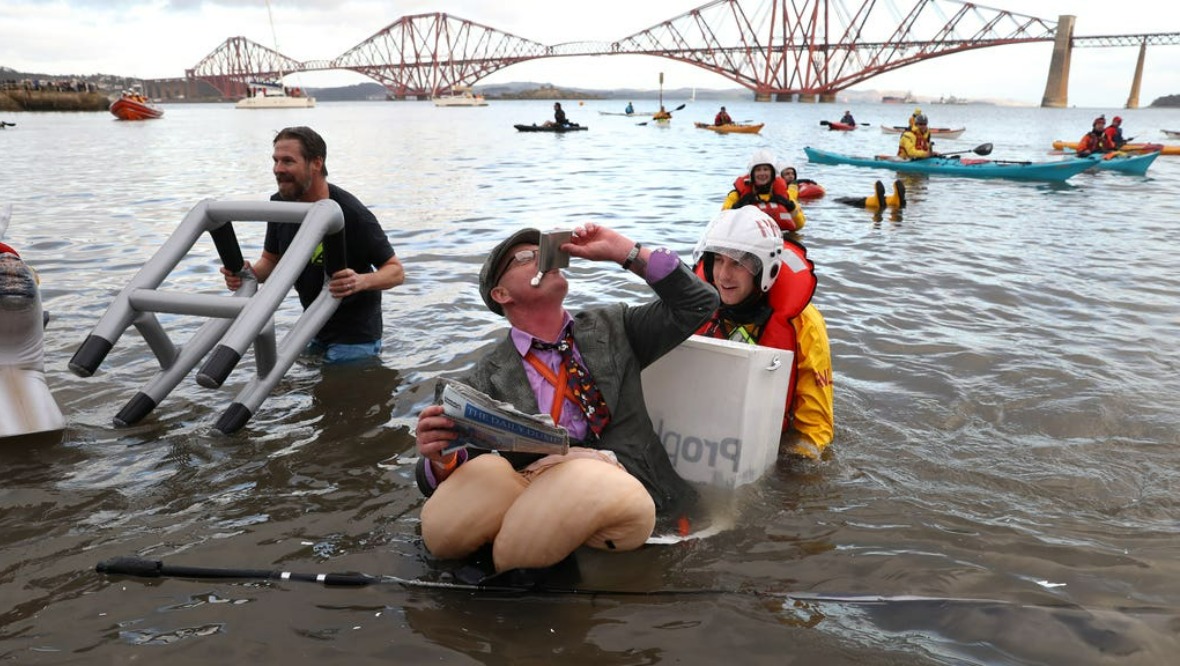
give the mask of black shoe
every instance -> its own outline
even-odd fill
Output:
[[[894,180],[894,191],[896,198],[898,208],[905,208],[907,203],[906,196],[906,189],[904,183],[899,180]]]
[[[884,184],[880,181],[876,181],[874,186],[878,204],[877,209],[886,209],[887,201]]]

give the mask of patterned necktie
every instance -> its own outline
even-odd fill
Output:
[[[560,353],[565,371],[568,389],[575,396],[591,430],[598,439],[610,420],[610,413],[602,394],[584,366],[578,362],[573,352],[573,333],[567,329],[565,336],[556,345],[533,340],[532,347],[542,350],[556,350]],[[562,387],[554,387],[560,392]]]

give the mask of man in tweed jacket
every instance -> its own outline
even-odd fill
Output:
[[[420,413],[417,430],[419,488],[429,497],[422,511],[422,534],[427,547],[437,558],[462,558],[491,542],[496,570],[546,566],[559,562],[581,545],[610,550],[628,550],[642,545],[653,532],[657,517],[675,520],[695,504],[696,492],[676,474],[646,412],[640,371],[686,339],[718,306],[717,292],[700,280],[668,249],[651,250],[606,227],[589,223],[573,230],[571,241],[561,248],[575,258],[615,262],[647,281],[659,298],[639,307],[622,304],[571,314],[563,306],[569,285],[559,269],[548,271],[536,285],[539,230],[521,229],[492,249],[480,273],[480,293],[488,308],[506,317],[513,328],[461,381],[526,413],[554,412],[576,442],[568,454],[558,456],[512,453],[490,455],[471,448],[445,456],[441,450],[456,436],[441,407],[432,404]],[[557,397],[564,390],[543,376],[561,373],[562,357],[555,351],[541,351],[535,344],[558,342],[571,335],[575,354],[600,392],[610,421],[596,435],[587,418],[587,412],[572,400]]]

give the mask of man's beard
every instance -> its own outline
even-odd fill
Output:
[[[278,181],[279,192],[281,197],[290,201],[297,201],[307,192],[310,187],[310,179],[303,181],[293,177],[288,180],[282,180]]]

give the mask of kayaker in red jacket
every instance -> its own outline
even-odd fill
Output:
[[[725,107],[722,106],[716,116],[713,124],[716,126],[733,124],[733,120],[727,112]]]
[[[1097,152],[1104,152],[1116,149],[1115,147],[1105,132],[1105,117],[1102,115],[1094,119],[1091,131],[1086,133],[1079,141],[1077,146],[1076,153],[1078,157],[1085,157]]]
[[[1124,138],[1121,126],[1122,120],[1120,116],[1114,116],[1111,121],[1111,125],[1105,129],[1104,134],[1106,139],[1115,150],[1120,150],[1129,141]]]

